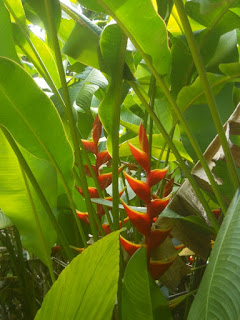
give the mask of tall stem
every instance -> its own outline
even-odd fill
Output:
[[[184,30],[192,56],[194,62],[200,78],[205,94],[212,117],[224,152],[227,166],[234,187],[236,191],[239,186],[239,181],[235,165],[224,130],[216,104],[212,90],[208,80],[204,65],[196,42],[184,7],[182,0],[174,0],[181,22],[183,26]]]
[[[51,2],[47,0],[44,0],[45,7],[48,21],[50,28],[50,34],[53,46],[57,64],[57,66],[61,82],[63,95],[67,117],[69,122],[70,131],[74,149],[76,158],[76,162],[78,166],[81,181],[81,185],[85,199],[89,215],[90,222],[91,228],[93,234],[94,240],[98,240],[98,235],[95,223],[94,221],[93,208],[88,190],[87,182],[79,148],[77,130],[75,123],[70,100],[68,89],[66,81],[65,74],[62,62],[62,58],[59,44],[57,34],[57,32],[54,20],[54,16]],[[81,224],[75,212],[75,205],[71,199],[71,205],[77,225],[83,241],[85,248],[87,245],[86,238]]]
[[[114,230],[119,229],[119,200],[118,179],[118,175],[119,153],[119,137],[120,117],[120,113],[122,98],[123,71],[125,60],[125,54],[127,42],[127,38],[124,33],[122,33],[120,49],[119,56],[119,62],[117,66],[117,70],[115,70],[115,74],[112,77],[112,84],[114,92],[113,105],[112,131],[111,140],[112,138],[112,187],[113,205],[112,210]]]

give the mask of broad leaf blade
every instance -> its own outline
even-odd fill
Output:
[[[228,210],[214,245],[209,264],[206,270],[196,297],[190,310],[188,319],[200,320],[209,319],[226,319],[237,320],[240,316],[240,306],[239,302],[240,298],[240,249],[239,245],[240,239],[240,222],[239,218],[240,212],[240,195],[238,190]]]
[[[21,169],[17,159],[6,139],[0,129],[0,182],[0,200],[1,208],[6,216],[9,217],[16,226],[21,234],[23,246],[29,251],[33,253],[41,259],[44,263],[48,264],[49,262],[50,250],[56,240],[56,234],[36,195],[30,187],[30,190],[40,225],[38,225],[35,218],[33,208],[30,201]],[[34,157],[25,151],[24,155],[27,161],[43,191],[51,207],[55,209],[57,195],[56,172],[49,162]]]
[[[151,61],[156,70],[162,75],[169,74],[170,70],[170,52],[168,46],[167,33],[165,24],[154,8],[151,1],[147,0],[143,0],[141,1],[135,0],[120,2],[117,0],[98,0],[98,2],[117,22],[126,35],[128,36],[142,56],[150,62]]]
[[[72,189],[73,185],[72,169],[73,163],[73,154],[72,149],[66,137],[63,125],[57,112],[51,101],[41,90],[27,72],[22,68],[11,60],[0,58],[0,121],[11,133],[19,144],[37,157],[49,160],[53,163],[58,172],[63,175],[68,184],[69,189]]]
[[[61,274],[46,296],[41,308],[34,320],[48,320],[85,319],[92,320],[99,319],[110,320],[112,316],[112,311],[116,300],[119,272],[119,231],[110,234],[86,249],[81,255],[77,256]]]
[[[13,39],[11,22],[9,13],[5,6],[4,5],[2,0],[0,2],[0,31],[1,29],[0,36],[0,56],[4,56],[14,60],[14,61],[19,62],[19,61],[15,48],[14,40]]]
[[[126,268],[123,285],[122,300],[122,315],[124,320],[138,319],[139,320],[151,320],[158,319],[160,315],[161,318],[167,320],[172,318],[168,306],[167,302],[161,292],[159,288],[157,288],[155,283],[149,276],[147,269],[147,264],[146,249],[143,247],[133,255]]]

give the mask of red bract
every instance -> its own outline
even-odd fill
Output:
[[[83,140],[81,140],[86,151],[90,152],[96,155],[97,155],[98,151],[98,147],[96,143],[91,141],[85,140],[81,139]]]
[[[167,260],[161,260],[155,261],[151,260],[148,268],[151,275],[155,280],[159,279],[159,278],[171,265],[175,260],[177,256],[177,255],[178,254],[174,255],[170,258]]]
[[[150,163],[149,158],[146,152],[143,151],[137,148],[130,143],[128,143],[130,149],[133,156],[140,166],[148,173],[150,172]]]
[[[76,212],[78,216],[81,220],[87,224],[89,224],[89,220],[88,213],[86,212],[81,212],[77,210],[76,211]]]
[[[168,168],[167,166],[166,168],[162,169],[156,169],[151,171],[147,177],[147,182],[150,188],[161,181],[165,176],[167,172]]]
[[[152,223],[150,218],[148,214],[141,213],[134,210],[128,206],[122,201],[122,203],[127,214],[129,218],[132,223],[138,230],[140,232],[146,236],[147,236],[150,234],[151,226]]]
[[[144,245],[140,244],[135,244],[129,241],[120,235],[120,242],[123,247],[127,253],[131,256],[140,248]]]
[[[128,182],[130,186],[139,198],[145,202],[146,203],[150,203],[151,199],[150,189],[147,183],[144,182],[139,180],[135,179],[126,173],[124,171],[124,175]]]
[[[96,163],[96,167],[98,168],[103,164],[107,162],[111,159],[111,157],[107,150],[104,150],[97,154]]]
[[[139,129],[139,140],[141,147],[141,148],[148,156],[149,158],[149,144],[147,136],[144,128],[141,122]]]
[[[148,248],[150,251],[156,248],[166,239],[169,234],[171,230],[171,227],[167,229],[157,229],[152,231],[149,238],[147,239],[148,243]]]
[[[152,200],[150,205],[148,207],[148,211],[149,215],[153,218],[157,217],[166,207],[168,204],[170,200],[170,196],[168,196],[168,197],[160,199],[160,198]]]
[[[89,165],[84,165],[85,172],[87,176],[92,177],[92,175],[88,166]],[[94,165],[92,165],[92,168],[96,176],[98,175],[98,171],[96,166]]]

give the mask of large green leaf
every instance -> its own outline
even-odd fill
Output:
[[[239,245],[240,239],[240,222],[239,218],[240,212],[240,195],[238,191],[232,201],[217,237],[210,257],[208,265],[195,299],[190,310],[188,319],[199,320],[212,319],[237,320],[240,316],[240,306],[239,302],[240,298],[240,249]]]
[[[49,32],[50,28],[48,20],[48,16],[45,7],[44,0],[27,0],[27,1],[34,11],[35,11],[38,16],[42,21],[47,32]],[[59,28],[61,21],[61,11],[60,4],[58,0],[48,0],[50,6],[51,4],[54,15],[54,21],[57,29]]]
[[[119,230],[105,237],[86,249],[81,255],[77,256],[61,274],[46,296],[44,300],[41,308],[36,315],[35,320],[60,320],[73,319],[104,320],[111,319],[114,305],[116,300],[119,274]]]
[[[86,65],[94,67],[99,69],[98,56],[99,36],[90,29],[83,25],[78,22],[76,22],[75,26],[69,37],[66,42],[63,48],[63,53],[77,60]]]
[[[1,146],[0,151],[0,205],[5,215],[10,218],[12,222],[16,225],[21,235],[23,246],[28,250],[40,258],[44,263],[48,264],[50,255],[51,248],[56,240],[56,234],[36,195],[30,186],[28,190],[18,161],[16,157],[1,130],[0,131],[0,142]],[[42,160],[32,156],[22,149],[22,151],[28,163],[52,208],[56,208],[57,187],[56,172],[52,166],[48,161]],[[32,205],[30,197],[32,197],[33,205]],[[36,216],[38,217],[39,225],[37,221]]]
[[[151,1],[147,0],[143,0],[141,1],[135,0],[120,2],[117,0],[97,0],[98,2],[117,22],[126,35],[130,38],[134,45],[148,63],[152,63],[155,69],[162,75],[169,74],[170,70],[170,52],[168,47],[168,43],[166,27],[164,22],[155,10],[155,9]]]
[[[130,260],[126,268],[123,285],[122,292],[122,316],[124,320],[138,319],[139,320],[155,320],[160,318],[165,320],[172,319],[170,310],[169,310],[167,302],[157,285],[149,275],[147,269],[147,258],[146,249],[143,247],[137,251]]]
[[[185,119],[186,119],[193,134],[198,142],[203,153],[210,143],[217,134],[210,112],[207,104],[203,104],[194,104],[184,112]],[[218,111],[220,115],[222,123],[226,122],[232,113],[234,109],[232,98],[233,85],[229,82],[215,97],[217,105]],[[185,133],[182,131],[182,139],[184,146],[192,158],[197,161],[198,160],[195,154]]]
[[[72,189],[73,185],[72,169],[73,163],[73,154],[72,149],[68,141],[59,116],[54,106],[51,101],[41,90],[27,72],[22,68],[11,60],[0,58],[0,121],[12,134],[18,143],[34,155],[40,158],[50,160],[54,165],[58,173],[64,177],[68,184],[69,189]]]
[[[16,52],[12,33],[12,29],[10,17],[9,13],[4,4],[2,0],[0,0],[0,31],[1,29],[0,36],[0,56],[4,56],[9,58],[17,62],[19,62],[19,60]]]

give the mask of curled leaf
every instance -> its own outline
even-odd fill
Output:
[[[129,207],[122,201],[122,203],[126,212],[132,223],[137,229],[138,231],[146,236],[149,236],[151,231],[151,225],[152,223],[150,218],[148,214],[144,214],[136,211]]]
[[[84,147],[86,151],[90,152],[96,155],[98,154],[98,148],[96,143],[92,141],[84,140],[83,139],[81,140]]]
[[[124,175],[128,182],[130,186],[139,198],[145,202],[146,203],[150,203],[151,199],[151,196],[150,189],[147,183],[144,182],[139,180],[135,179],[126,173],[124,171]]]
[[[128,143],[130,149],[133,156],[140,166],[148,173],[150,172],[150,163],[148,155],[143,151],[137,148],[133,145],[130,143]]]
[[[132,256],[137,250],[143,246],[142,244],[135,244],[129,241],[120,235],[120,242],[122,246],[129,255]]]
[[[156,169],[151,171],[147,178],[147,182],[149,185],[151,187],[156,184],[160,182],[165,176],[167,172],[168,168],[167,166],[166,168],[162,169]]]

